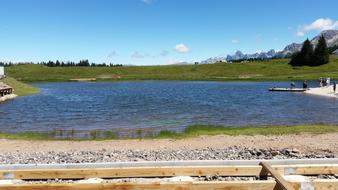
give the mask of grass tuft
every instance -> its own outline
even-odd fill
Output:
[[[311,125],[289,126],[284,126],[262,127],[244,127],[232,128],[220,126],[206,125],[194,125],[188,127],[182,132],[180,133],[172,131],[162,131],[158,134],[151,137],[154,138],[177,138],[175,139],[189,138],[207,135],[211,136],[214,135],[227,135],[231,136],[246,135],[283,135],[294,134],[309,133],[314,134],[333,133],[338,132],[338,126],[328,125]]]
[[[107,140],[118,139],[118,134],[112,131],[104,131],[103,134],[103,138],[102,136],[101,140]]]
[[[16,133],[6,133],[0,132],[0,139],[20,140],[52,140],[53,138],[53,136],[51,134],[47,133],[28,132]]]

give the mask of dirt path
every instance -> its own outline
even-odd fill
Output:
[[[166,139],[152,140],[120,140],[98,141],[34,141],[12,140],[0,139],[0,153],[10,153],[19,152],[26,153],[52,151],[60,152],[77,151],[95,151],[104,149],[108,151],[113,150],[168,150],[193,149],[214,148],[216,149],[234,146],[266,149],[269,148],[277,149],[290,148],[295,148],[304,153],[330,151],[337,155],[338,155],[338,133],[333,133],[329,134],[323,134],[317,135],[309,134],[293,135],[271,136],[225,136],[221,135],[217,136],[204,136],[196,138],[177,140]]]

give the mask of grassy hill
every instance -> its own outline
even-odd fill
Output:
[[[181,65],[159,66],[144,66],[108,67],[48,67],[40,65],[19,65],[6,68],[8,75],[22,81],[65,81],[82,79],[95,80],[163,80],[230,80],[265,81],[278,80],[316,80],[320,77],[329,77],[338,79],[338,56],[331,56],[329,64],[324,65],[317,67],[298,67],[294,68],[287,64],[289,59],[278,59],[266,61],[256,61],[248,63],[233,63],[231,64],[225,63],[197,65]]]
[[[3,82],[11,86],[14,90],[14,92],[16,95],[23,96],[35,94],[40,92],[40,90],[39,89],[32,86],[28,84],[23,83],[18,81],[13,78],[9,77],[0,80],[0,82]]]

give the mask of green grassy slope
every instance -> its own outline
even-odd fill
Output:
[[[14,94],[21,96],[31,95],[34,94],[39,93],[40,91],[39,89],[32,86],[28,84],[23,83],[18,81],[13,78],[9,77],[0,80],[0,82],[3,82],[10,86],[14,89]]]
[[[225,63],[202,65],[182,65],[160,66],[139,66],[117,67],[110,68],[106,67],[49,67],[38,65],[20,65],[7,68],[6,67],[8,75],[19,80],[28,81],[67,81],[71,79],[86,78],[93,78],[109,80],[253,80],[305,80],[316,80],[320,77],[325,77],[338,78],[338,56],[331,56],[329,64],[324,65],[317,67],[303,67],[293,68],[287,64],[289,60],[287,59],[278,59],[266,61],[258,61],[247,63],[237,63],[229,64]]]

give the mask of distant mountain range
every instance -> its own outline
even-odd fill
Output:
[[[294,53],[301,50],[302,44],[303,43],[293,43],[288,45],[281,51],[276,51],[272,49],[267,52],[263,52],[250,54],[245,54],[240,51],[236,51],[235,54],[231,55],[227,55],[226,57],[217,57],[209,58],[203,61],[200,62],[203,64],[209,64],[224,61],[222,62],[228,61],[226,62],[233,61],[241,60],[256,59],[264,59],[279,58],[283,58],[291,56]],[[314,46],[318,43],[318,40],[322,34],[326,40],[328,47],[338,46],[338,30],[326,30],[324,31],[323,31],[312,39],[311,42]],[[333,53],[338,55],[338,49],[333,52]]]

